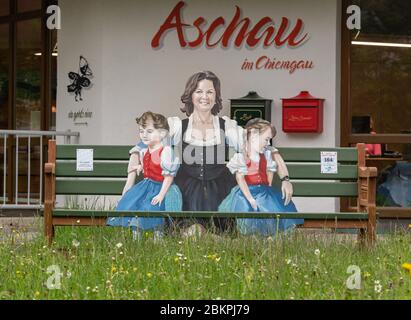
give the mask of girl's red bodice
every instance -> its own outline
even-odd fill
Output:
[[[164,178],[162,174],[161,161],[161,154],[163,150],[163,147],[160,148],[151,153],[150,153],[148,149],[144,156],[143,160],[144,178],[148,178],[158,182],[163,182]]]
[[[264,155],[260,153],[260,159],[259,163],[256,163],[249,160],[247,162],[247,166],[248,172],[246,176],[245,177],[246,183],[249,185],[269,185],[267,174],[267,161]]]

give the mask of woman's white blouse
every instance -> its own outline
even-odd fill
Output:
[[[193,138],[193,114],[188,119],[188,124],[186,132],[184,138],[184,142],[196,146],[209,146],[218,145],[222,143],[221,138],[220,129],[220,122],[218,116],[213,116],[213,122],[214,132],[213,138],[206,141],[201,140]],[[226,117],[221,118],[225,121],[225,131],[226,141],[228,145],[238,151],[242,149],[242,144],[243,128],[237,125],[237,122],[225,116]],[[177,117],[168,117],[168,122],[170,129],[170,136],[172,140],[173,145],[177,145],[181,142],[182,136],[182,120]]]
[[[189,118],[187,129],[184,137],[184,142],[194,146],[212,146],[221,144],[220,122],[218,116],[213,116],[213,120],[214,134],[212,138],[205,141],[193,138],[192,134],[193,130],[193,114]],[[237,152],[241,152],[243,149],[243,143],[244,129],[235,121],[224,115],[222,118],[225,124],[225,135],[227,144]],[[169,117],[168,119],[169,129],[169,136],[165,142],[165,145],[179,145],[182,140],[182,120],[178,117]],[[142,149],[146,148],[144,143],[141,142],[134,147],[129,153],[137,153]],[[271,152],[278,152],[278,150],[271,146],[269,146],[265,149]]]
[[[245,159],[243,153],[236,153],[231,159],[227,165],[227,167],[233,175],[234,174],[238,172],[246,176],[248,171]],[[277,172],[277,164],[272,158],[272,152],[271,148],[266,148],[264,151],[264,155],[266,159],[267,163],[267,171],[273,172]]]
[[[174,155],[174,153],[171,147],[167,146],[166,145],[161,153],[160,161],[160,165],[162,169],[162,175],[165,176],[176,176],[178,170],[180,165],[180,159]],[[138,145],[134,147],[128,152],[131,154],[135,153],[139,153],[141,159],[143,159],[147,151],[148,153],[148,148],[146,147],[142,147]]]

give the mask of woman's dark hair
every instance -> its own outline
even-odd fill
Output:
[[[167,119],[163,115],[151,112],[145,112],[141,117],[137,118],[136,119],[137,124],[143,127],[143,128],[147,125],[147,120],[151,119],[153,121],[153,125],[155,129],[163,129],[169,131],[169,127]]]
[[[183,96],[182,94],[181,100],[184,105],[184,107],[180,109],[183,112],[188,116],[192,114],[194,110],[194,106],[192,100],[192,95],[197,88],[200,81],[204,80],[208,80],[212,81],[216,92],[216,98],[215,104],[210,112],[214,115],[216,115],[222,110],[221,86],[219,78],[211,71],[204,71],[195,74],[190,77],[186,84],[185,90]]]

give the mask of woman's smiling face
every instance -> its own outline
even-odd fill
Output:
[[[199,82],[197,87],[195,91],[193,92],[192,97],[193,106],[195,111],[200,112],[211,112],[211,111],[215,104],[216,96],[216,91],[213,82],[206,79]]]

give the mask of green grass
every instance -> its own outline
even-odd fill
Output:
[[[354,240],[342,240],[333,235],[309,235],[298,232],[282,236],[278,239],[249,237],[230,235],[219,238],[210,234],[198,239],[184,239],[179,236],[167,235],[161,243],[154,243],[151,234],[146,234],[141,242],[133,241],[131,233],[128,229],[67,227],[57,228],[55,244],[48,248],[42,236],[30,241],[23,241],[20,234],[16,232],[0,241],[0,299],[411,299],[411,276],[400,266],[411,259],[411,235],[406,233],[384,236],[373,249],[360,249]],[[349,290],[346,283],[348,276],[347,269],[351,264],[361,268],[361,290]],[[45,284],[49,276],[46,269],[53,265],[58,266],[62,273],[60,289],[50,290]]]

